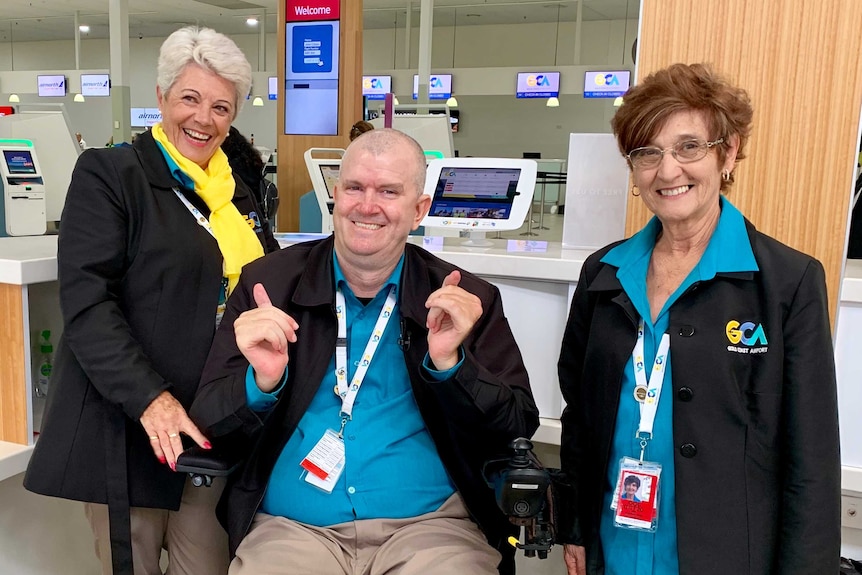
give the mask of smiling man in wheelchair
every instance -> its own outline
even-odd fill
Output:
[[[217,335],[190,415],[218,447],[240,452],[244,461],[231,476],[218,510],[230,537],[232,575],[268,573],[369,573],[494,575],[514,572],[513,549],[506,539],[518,532],[496,505],[494,491],[481,475],[484,463],[509,453],[508,444],[517,437],[531,437],[539,422],[524,364],[505,317],[497,288],[405,241],[427,212],[431,198],[424,195],[425,158],[419,144],[395,130],[373,130],[353,141],[345,154],[335,195],[334,236],[284,249],[245,268]]]

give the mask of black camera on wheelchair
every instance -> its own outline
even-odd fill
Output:
[[[570,487],[563,473],[557,469],[544,468],[532,451],[533,443],[526,438],[517,438],[509,444],[512,454],[507,457],[487,462],[483,469],[483,475],[488,485],[493,488],[497,504],[512,524],[523,528],[524,536],[523,543],[513,537],[508,540],[515,547],[524,551],[525,556],[545,559],[554,543],[556,526],[560,508],[567,505],[570,497]]]

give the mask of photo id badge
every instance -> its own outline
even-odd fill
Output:
[[[650,532],[656,532],[658,519],[659,491],[661,471],[661,465],[655,462],[641,461],[631,458],[625,457],[620,460],[618,478],[611,506],[614,511],[614,526],[621,528]]]
[[[334,430],[328,429],[300,464],[302,468],[308,472],[304,480],[330,493],[343,470],[345,462],[345,448],[343,440]]]

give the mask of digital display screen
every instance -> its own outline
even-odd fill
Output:
[[[162,120],[161,111],[157,108],[131,108],[131,126],[136,127],[151,127]]]
[[[3,150],[4,158],[9,174],[36,174],[36,168],[30,151],[24,150]]]
[[[278,79],[276,76],[268,77],[268,100],[276,100],[278,92]]]
[[[319,167],[326,189],[329,198],[334,200],[334,191],[340,172],[340,164],[321,164]]]
[[[110,96],[110,80],[108,74],[81,74],[81,94],[84,96],[92,96],[96,97],[101,96]]]
[[[384,100],[386,94],[391,92],[391,76],[363,76],[363,82],[362,95],[367,97],[370,100]]]
[[[431,216],[453,218],[479,218],[504,220],[509,218],[516,192],[521,169],[513,168],[442,167],[438,178],[429,214]]]
[[[452,74],[438,74],[436,75],[431,75],[429,79],[429,100],[437,100],[441,99],[446,100],[452,96]],[[419,78],[418,74],[414,74],[413,79],[413,99],[418,99],[418,94]]]
[[[39,97],[61,97],[66,95],[66,78],[62,75],[39,75],[37,78],[38,87],[37,92]]]
[[[338,135],[338,122],[340,4],[339,0],[286,0],[285,55],[284,133],[290,135]]]
[[[615,98],[624,95],[630,86],[630,71],[591,71],[585,73],[584,89],[583,92],[584,98]]]
[[[528,72],[526,73],[518,73],[517,80],[516,98],[542,98],[559,97],[560,72]]]

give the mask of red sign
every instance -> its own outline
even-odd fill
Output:
[[[14,114],[14,108],[11,106],[0,106],[0,116],[2,116]]]
[[[286,0],[286,22],[340,20],[340,0]]]

